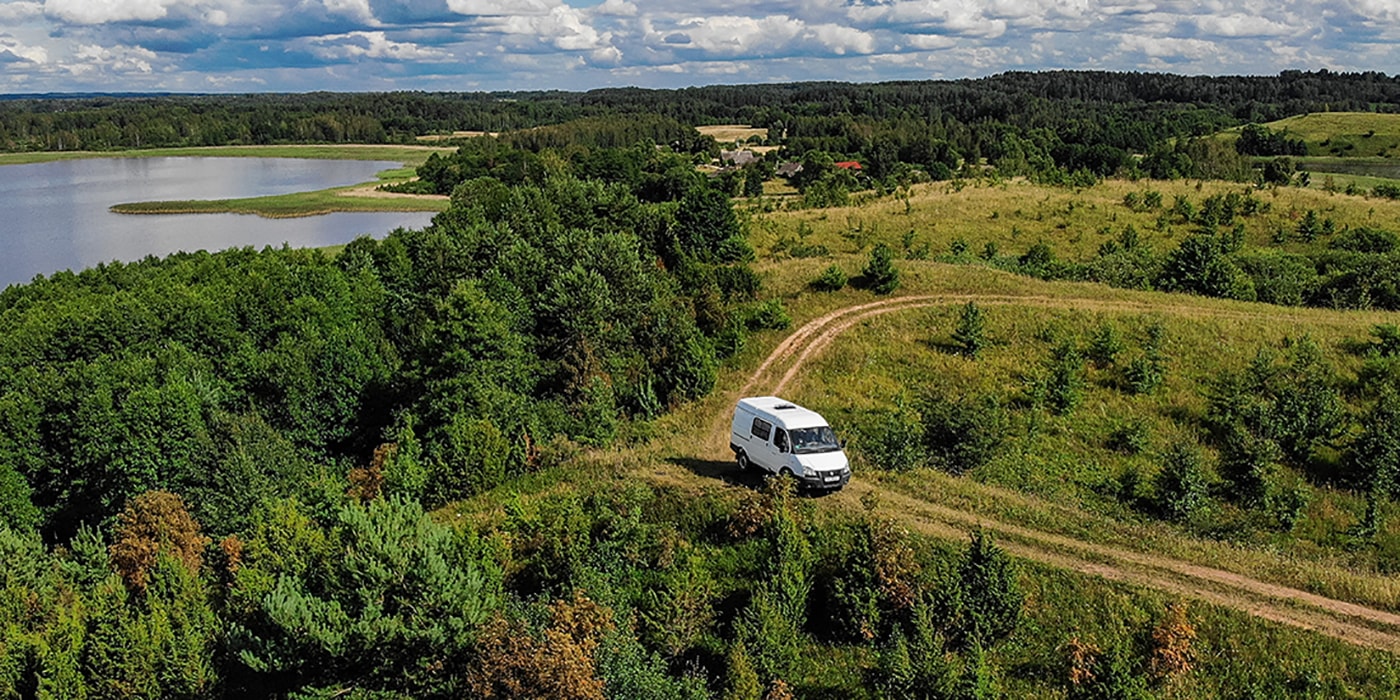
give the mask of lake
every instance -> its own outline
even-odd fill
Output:
[[[397,227],[423,228],[434,215],[430,212],[341,213],[285,219],[235,214],[127,215],[107,211],[114,204],[139,201],[238,198],[316,190],[371,181],[377,171],[401,166],[396,162],[276,158],[164,157],[160,158],[100,158],[0,166],[0,288],[66,269],[77,270],[110,260],[131,261],[183,251],[288,244],[294,247],[316,247],[347,243],[362,234],[380,236]]]

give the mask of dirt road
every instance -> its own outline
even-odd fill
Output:
[[[1310,630],[1365,647],[1400,653],[1400,615],[1166,556],[1088,542],[999,521],[856,479],[841,493],[821,502],[856,509],[863,494],[877,492],[883,513],[913,531],[942,538],[965,540],[970,529],[979,526],[993,533],[1008,552],[1028,560],[1158,590],[1238,610],[1269,620]],[[1010,305],[1089,310],[1277,319],[1277,315],[1233,310],[1086,299],[1021,296],[951,294],[897,297],[839,309],[809,322],[788,336],[763,362],[735,397],[782,392],[806,362],[823,351],[842,333],[860,322],[882,314],[973,301],[981,305]],[[703,453],[695,457],[713,462],[731,459],[724,437],[728,409],[714,418]]]

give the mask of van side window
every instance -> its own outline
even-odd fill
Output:
[[[753,436],[765,441],[769,439],[772,427],[770,423],[760,418],[755,417],[752,422],[751,433]]]

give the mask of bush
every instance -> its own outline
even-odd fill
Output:
[[[611,611],[600,607],[581,595],[576,595],[573,601],[557,601],[550,606],[550,625],[538,632],[521,622],[498,617],[485,629],[477,651],[476,663],[467,677],[472,697],[493,698],[545,697],[566,700],[603,700],[605,684],[596,674],[596,656],[601,639],[612,630]]]
[[[846,286],[848,280],[846,274],[838,264],[833,263],[822,272],[811,284],[812,288],[818,291],[832,292],[838,291]]]
[[[1144,452],[1150,445],[1151,436],[1148,427],[1145,422],[1137,420],[1122,423],[1114,428],[1109,434],[1105,444],[1108,449],[1127,455],[1135,455]]]
[[[1194,666],[1196,659],[1194,645],[1197,635],[1195,627],[1190,623],[1186,601],[1166,603],[1164,615],[1150,633],[1150,644],[1151,650],[1149,669],[1154,678],[1165,679],[1179,676],[1190,671]]]
[[[1111,366],[1119,355],[1125,348],[1125,344],[1115,325],[1110,321],[1105,320],[1099,324],[1090,341],[1087,355],[1091,362],[1100,369]]]
[[[921,411],[924,445],[939,467],[952,474],[959,475],[988,462],[999,453],[1008,430],[1008,420],[1004,410],[995,396],[982,395],[974,397],[934,397],[925,402]]]
[[[990,534],[979,528],[972,533],[971,541],[958,566],[956,589],[957,599],[953,618],[954,644],[959,648],[966,650],[977,648],[987,649],[1010,635],[1019,623],[1024,603],[1024,595],[1019,586],[1017,571],[1010,557],[993,540]]]
[[[868,262],[862,273],[862,285],[877,294],[891,294],[899,285],[899,270],[894,266],[892,250],[882,242],[873,249]]]
[[[1147,328],[1147,339],[1144,345],[1143,354],[1135,357],[1124,370],[1124,388],[1131,394],[1148,394],[1154,392],[1164,384],[1166,373],[1166,359],[1164,351],[1164,327],[1155,323]]]
[[[1212,233],[1197,233],[1184,240],[1177,249],[1168,256],[1156,284],[1163,290],[1250,301],[1255,299],[1256,293],[1251,280],[1233,261],[1222,238]]]
[[[1220,449],[1220,473],[1230,484],[1233,497],[1245,505],[1258,505],[1263,503],[1272,480],[1276,462],[1281,454],[1277,445],[1273,440],[1256,435],[1242,423],[1236,423],[1229,427]]]
[[[876,468],[898,471],[905,471],[922,465],[925,459],[924,440],[925,429],[917,412],[906,406],[901,396],[892,410],[869,414],[860,424],[860,434],[859,449]]]
[[[1138,673],[1131,658],[1119,647],[1112,647],[1105,652],[1093,654],[1088,660],[1086,671],[1083,675],[1083,682],[1070,684],[1067,700],[1145,700],[1151,696],[1147,693],[1146,679]]]
[[[604,682],[604,695],[611,700],[705,700],[709,697],[703,680],[692,676],[678,679],[668,675],[666,662],[658,655],[651,653],[627,630],[615,630],[603,637],[596,654],[598,674]],[[758,696],[752,695],[753,700],[757,700]]]
[[[1264,250],[1236,256],[1236,260],[1243,272],[1251,279],[1258,301],[1281,305],[1299,306],[1307,302],[1313,295],[1318,282],[1318,276],[1313,262],[1304,256],[1281,253],[1276,251]]]
[[[964,307],[953,335],[953,339],[959,346],[962,354],[975,360],[988,343],[985,336],[985,313],[973,302],[969,301]]]
[[[1391,252],[1400,246],[1400,237],[1389,231],[1364,227],[1357,227],[1343,232],[1329,242],[1328,247],[1332,249],[1366,253],[1375,253],[1382,254]]]
[[[747,650],[743,641],[739,640],[730,646],[726,661],[726,677],[725,688],[720,700],[762,700],[763,686],[752,664],[749,660]]]
[[[1173,520],[1187,521],[1204,509],[1209,504],[1207,476],[1199,451],[1179,441],[1172,446],[1163,457],[1163,465],[1156,480],[1157,507],[1163,516]]]
[[[330,514],[333,525],[321,526],[300,513],[294,504],[270,504],[268,518],[255,529],[229,595],[247,610],[233,624],[233,650],[251,684],[266,684],[279,695],[298,689],[339,683],[349,677],[366,690],[402,689],[415,696],[443,692],[446,679],[430,669],[462,662],[478,631],[498,609],[502,575],[471,532],[464,535],[433,521],[416,502],[380,498],[363,505],[351,502]],[[502,646],[524,638],[513,632],[500,631]]]
[[[1395,324],[1379,324],[1373,327],[1371,334],[1377,339],[1373,346],[1377,354],[1381,357],[1389,358],[1400,356],[1400,327]]]
[[[1400,478],[1400,396],[1392,390],[1384,390],[1375,405],[1367,414],[1363,423],[1365,428],[1362,434],[1352,445],[1346,457],[1358,484],[1378,496],[1393,497],[1397,492],[1397,482]]]
[[[1083,398],[1085,383],[1085,373],[1083,357],[1074,341],[1070,340],[1062,343],[1053,350],[1045,380],[1044,396],[1049,409],[1057,415],[1067,415],[1079,405]]]

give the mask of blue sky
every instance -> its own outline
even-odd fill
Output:
[[[1196,74],[1273,74],[1285,69],[1377,70],[1393,74],[1400,65],[1400,0],[1247,0],[1243,2],[1172,0],[758,0],[746,3],[704,0],[0,0],[0,93],[169,90],[191,92],[582,89],[609,86],[678,87],[691,85],[812,80],[862,81],[973,77],[1011,70],[1066,69],[1144,70]]]

